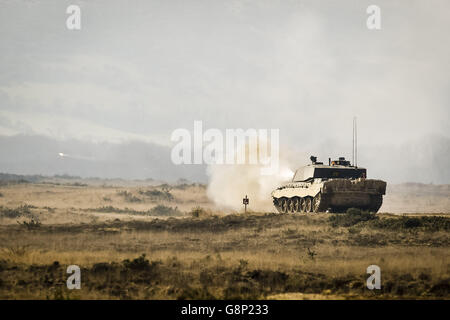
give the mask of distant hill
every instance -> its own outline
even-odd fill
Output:
[[[0,136],[0,172],[15,174],[37,176],[29,179],[39,179],[39,175],[50,176],[58,175],[62,176],[66,175],[84,178],[93,177],[104,179],[144,180],[149,178],[162,181],[174,182],[180,179],[186,179],[193,182],[207,183],[208,179],[206,165],[174,165],[170,157],[171,147],[138,141],[131,141],[123,143],[97,143],[71,139],[67,140],[59,140],[44,136],[30,135],[17,135],[15,136]],[[385,180],[390,185],[411,181],[423,183],[446,184],[450,183],[450,167],[447,162],[450,157],[450,141],[447,137],[430,135],[417,140],[398,145],[393,144],[383,145],[360,145],[359,164],[368,169],[368,177]],[[339,154],[337,150],[345,150],[345,146],[330,144],[320,146],[321,152],[328,155]],[[304,162],[305,158],[301,157],[296,152],[292,164],[294,169]]]
[[[62,175],[55,175],[51,176],[41,175],[23,175],[4,173],[0,173],[0,186],[7,185],[31,183],[38,183],[63,185],[94,186],[139,186],[160,185],[167,184],[167,182],[162,180],[157,180],[149,178],[145,179],[139,179],[129,180],[118,178],[101,178],[95,177],[83,178],[78,176]],[[171,184],[191,184],[191,182],[185,179],[180,179],[175,182]]]
[[[107,143],[95,143],[76,140],[67,140],[61,141],[42,136],[34,136],[18,135],[16,136],[0,136],[0,172],[28,175],[26,179],[34,181],[42,175],[49,176],[57,175],[62,176],[72,176],[85,178],[92,177],[111,179],[117,178],[128,179],[153,179],[174,182],[181,178],[197,182],[207,182],[205,166],[199,165],[174,165],[171,161],[169,147],[138,141],[133,141],[121,144]],[[7,179],[18,179],[14,176],[3,176]]]

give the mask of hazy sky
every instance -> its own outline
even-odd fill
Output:
[[[450,91],[449,1],[362,1],[275,0],[221,1],[60,1],[3,1],[0,5],[0,135],[42,135],[59,140],[76,139],[88,142],[118,142],[137,140],[169,145],[171,131],[181,127],[191,129],[195,120],[203,120],[205,128],[280,128],[280,144],[297,151],[324,157],[342,155],[351,156],[352,116],[358,116],[359,140],[362,159],[378,173],[384,170],[374,159],[382,149],[388,152],[405,148],[412,154],[424,152],[430,139],[440,139],[444,146],[443,156],[448,158]],[[66,28],[66,9],[71,3],[81,6],[82,30],[72,32]],[[381,30],[368,30],[366,9],[371,3],[381,7]],[[441,182],[450,183],[448,168]]]

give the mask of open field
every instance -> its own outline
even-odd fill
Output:
[[[94,185],[75,182],[59,182],[47,183],[13,183],[0,186],[0,298],[7,299],[220,299],[340,299],[395,298],[450,299],[450,218],[448,214],[448,190],[441,186],[442,194],[438,200],[433,193],[433,210],[426,215],[402,216],[384,213],[368,216],[360,213],[336,215],[322,213],[287,215],[253,212],[242,214],[215,207],[206,197],[205,186],[184,184],[176,186],[158,185]],[[67,278],[66,269],[71,263],[81,267],[82,290],[67,290],[65,282]],[[366,285],[366,268],[373,264],[381,267],[382,290],[367,290]],[[409,196],[405,195],[391,195],[393,207]],[[439,207],[443,208],[440,214],[429,214]],[[418,204],[428,203],[429,199],[420,198]]]

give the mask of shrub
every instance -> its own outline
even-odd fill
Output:
[[[316,259],[314,258],[317,254],[316,251],[311,250],[308,246],[307,251],[308,255],[312,261],[313,260]]]
[[[64,184],[68,186],[81,187],[87,187],[88,185],[88,184],[77,182],[73,182],[75,183],[70,183]]]
[[[109,205],[110,206],[104,206],[102,207],[89,209],[89,211],[101,212],[108,213],[112,212],[117,213],[126,213],[126,211],[122,209],[114,207]]]
[[[430,290],[430,292],[438,296],[447,296],[450,291],[450,278],[448,278],[440,281],[434,285],[433,286]]]
[[[416,228],[422,226],[422,221],[420,219],[416,218],[407,218],[403,223],[404,228],[408,228],[406,229],[412,228]]]
[[[31,230],[39,228],[41,226],[41,222],[40,222],[36,219],[32,217],[30,221],[24,221],[21,223],[18,221],[17,223],[20,225],[24,226],[29,230]]]
[[[424,231],[450,231],[450,218],[446,217],[433,216],[415,217],[403,217],[388,218],[377,220],[372,223],[374,227],[382,229],[397,230],[405,230],[403,229],[411,230],[419,228]]]
[[[22,205],[22,206],[15,208],[9,208],[1,206],[0,207],[0,216],[8,218],[17,218],[23,216],[27,216],[31,215],[31,213],[30,209],[35,207],[34,206],[26,205]]]
[[[371,213],[367,211],[363,211],[357,208],[349,208],[346,213],[342,214],[335,214],[329,217],[329,221],[334,228],[339,226],[346,227],[350,227],[357,224],[361,222],[378,219],[375,213]]]
[[[142,215],[168,216],[180,216],[184,213],[180,212],[177,207],[173,208],[162,205],[159,205],[151,209],[144,211],[140,211],[129,208],[122,209],[111,206],[102,206],[104,207],[86,209],[84,210],[89,211],[107,213],[119,213],[123,214]]]
[[[97,273],[102,273],[109,272],[114,269],[114,266],[112,264],[103,262],[99,262],[101,263],[95,263],[92,268],[92,272]]]
[[[145,270],[152,270],[162,262],[158,261],[151,261],[151,262],[147,259],[145,253],[140,256],[130,261],[129,259],[124,260],[123,263],[124,267],[128,269],[137,271],[138,270],[144,271]]]
[[[144,195],[152,199],[153,200],[165,200],[170,201],[174,200],[174,196],[171,194],[169,189],[167,188],[162,188],[162,190],[156,190],[158,189],[144,191],[140,190],[139,193],[139,194]]]
[[[145,258],[146,256],[147,255],[143,254],[140,256],[130,261],[129,259],[124,260],[123,263],[124,267],[129,269],[136,270],[144,270],[148,268],[149,268],[150,265],[149,260]]]
[[[139,198],[135,196],[131,193],[125,190],[126,191],[121,191],[117,192],[118,195],[123,196],[126,202],[139,202],[143,201]]]
[[[150,215],[163,216],[178,216],[182,215],[182,212],[177,209],[179,208],[175,207],[176,208],[168,207],[163,205],[159,205],[148,211],[149,216]]]
[[[203,208],[199,206],[196,207],[191,209],[191,211],[189,213],[192,217],[196,218],[208,216],[211,214],[208,211]]]

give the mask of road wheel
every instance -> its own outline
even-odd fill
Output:
[[[282,198],[280,201],[281,212],[283,213],[287,213],[288,209],[288,202],[286,198]]]
[[[312,207],[313,210],[312,211],[316,213],[320,211],[319,210],[321,199],[321,193],[318,193],[314,198],[313,200]]]
[[[306,210],[306,200],[305,198],[301,198],[300,201],[300,209],[302,213],[308,212]]]
[[[305,198],[301,198],[300,201],[300,212],[306,212],[306,200]]]
[[[312,212],[312,198],[310,197],[306,197],[305,200],[305,212],[310,213],[308,212]]]
[[[294,211],[294,201],[293,199],[289,199],[287,200],[288,206],[288,213],[293,213]]]
[[[293,212],[300,212],[301,209],[300,204],[300,199],[299,197],[295,197],[293,201],[294,203],[294,208]]]

